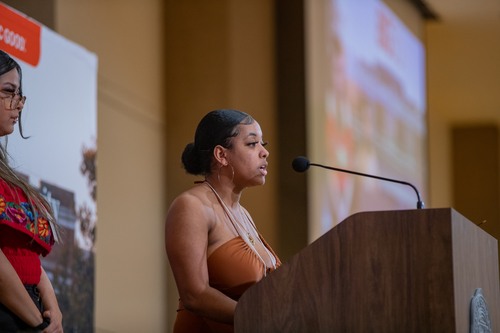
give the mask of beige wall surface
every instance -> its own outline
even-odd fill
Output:
[[[165,192],[165,137],[166,131],[163,82],[163,9],[161,0],[69,1],[57,2],[57,18],[55,26],[57,32],[97,54],[99,62],[98,81],[98,157],[97,168],[98,188],[97,199],[98,220],[96,248],[95,315],[96,333],[164,332],[166,327],[166,275],[163,239],[163,223],[166,212]]]
[[[430,189],[431,201],[429,202],[432,207],[448,207],[453,205],[451,193],[452,189],[451,178],[450,152],[451,128],[456,125],[484,123],[500,126],[500,67],[498,59],[500,59],[500,19],[491,21],[473,22],[454,20],[446,20],[427,23],[426,27],[428,78],[429,143],[430,165]]]
[[[469,202],[462,207],[454,199],[454,189],[466,188],[470,191],[475,191],[467,186],[467,176],[461,180],[454,176],[454,170],[459,175],[462,168],[488,172],[491,180],[497,182],[496,190],[488,189],[494,193],[500,193],[500,187],[498,182],[500,170],[492,170],[491,166],[480,167],[485,161],[474,160],[472,156],[478,155],[471,153],[466,162],[473,165],[453,165],[451,160],[454,152],[451,148],[460,149],[452,140],[453,128],[482,126],[500,128],[500,20],[492,14],[492,18],[472,21],[461,18],[444,18],[440,21],[427,23],[426,28],[428,75],[429,152],[430,200],[427,207],[453,207],[497,239],[500,239],[500,221],[489,219],[483,224],[485,211],[478,211],[481,201],[476,205]],[[491,217],[498,218],[500,202],[497,194],[497,203],[490,207]],[[498,146],[498,141],[475,147],[479,150]],[[495,163],[500,157],[500,150],[495,155],[488,158],[486,163]],[[486,189],[477,193],[471,193],[471,197],[481,200],[481,196],[487,193]]]

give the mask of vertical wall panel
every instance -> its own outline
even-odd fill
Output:
[[[301,155],[307,155],[306,146],[306,112],[305,59],[304,20],[304,0],[276,0],[276,66],[277,80],[278,144],[280,148],[278,159],[280,166],[279,185],[278,218],[280,240],[279,245],[279,252],[284,260],[295,254],[307,245],[307,195],[306,174],[298,174],[292,170],[291,163],[294,157]]]
[[[496,124],[490,125],[477,125],[457,126],[452,129],[452,161],[453,207],[469,219],[478,224],[486,231],[495,236],[499,234],[500,216],[499,208],[500,200],[499,187],[500,183],[499,138],[499,132]]]

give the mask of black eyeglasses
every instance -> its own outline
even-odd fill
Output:
[[[21,94],[17,93],[0,90],[1,93],[9,96],[0,96],[0,99],[2,99],[4,104],[5,109],[10,110],[18,109],[18,108],[22,109],[23,108],[26,101],[26,96],[22,96]]]

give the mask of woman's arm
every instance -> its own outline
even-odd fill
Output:
[[[44,309],[43,317],[50,318],[50,325],[42,332],[53,333],[63,333],[62,318],[62,314],[60,310],[54,290],[50,281],[44,269],[42,267],[42,272],[40,282],[38,286]]]
[[[16,272],[7,258],[0,249],[0,302],[27,324],[33,327],[35,327],[43,322],[42,315],[29,295]]]
[[[210,286],[207,265],[207,254],[208,238],[211,222],[206,212],[206,206],[196,197],[184,194],[172,203],[167,216],[165,232],[166,249],[171,267],[175,278],[180,298],[185,308],[197,314],[220,322],[233,323],[236,302],[219,291]]]

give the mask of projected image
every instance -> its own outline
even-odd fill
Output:
[[[426,107],[425,84],[425,54],[421,43],[383,2],[375,0],[354,1],[344,0],[330,0],[327,7],[324,31],[325,42],[323,48],[327,71],[322,79],[324,92],[319,95],[324,100],[319,102],[323,109],[320,116],[323,120],[317,133],[322,133],[321,151],[314,159],[328,165],[410,182],[423,192],[426,178],[425,159],[426,127],[425,118]],[[318,176],[312,189],[320,191],[313,209],[319,212],[309,238],[316,238],[353,213],[363,211],[403,209],[415,209],[417,200],[416,193],[408,186],[337,172],[317,172]]]

